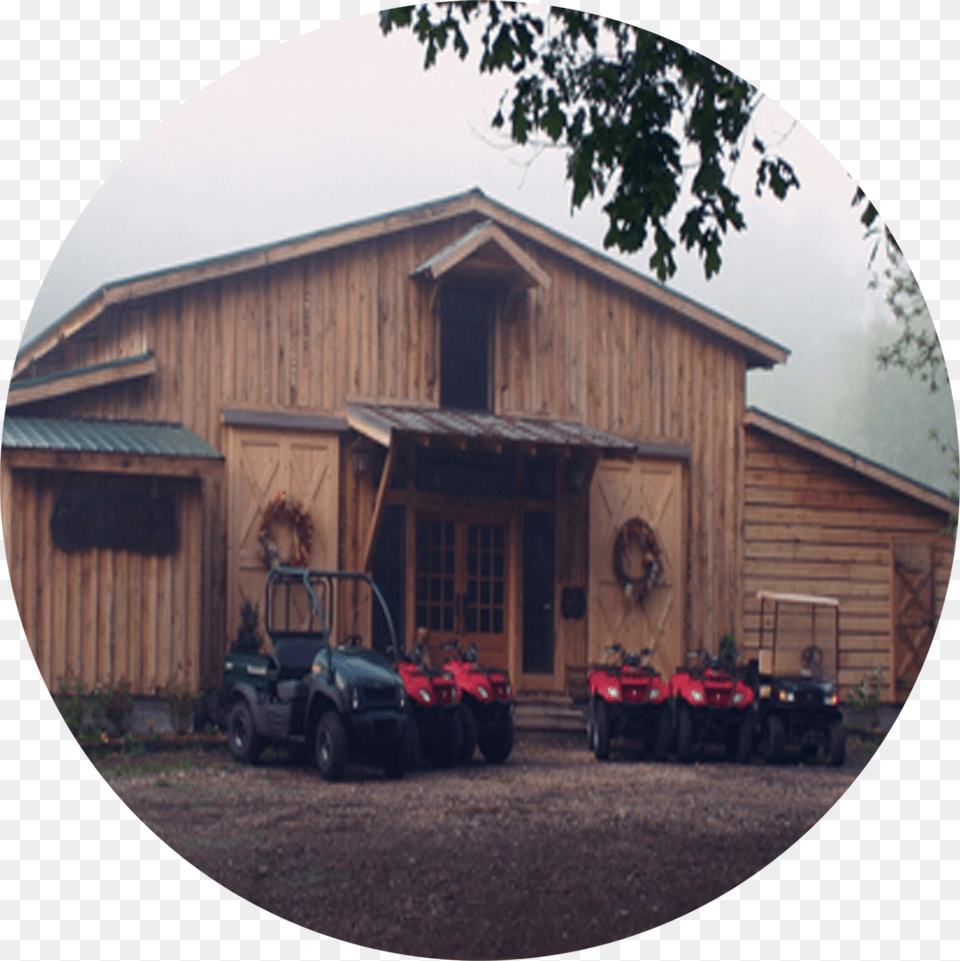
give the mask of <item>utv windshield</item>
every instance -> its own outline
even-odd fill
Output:
[[[805,677],[834,682],[837,678],[839,638],[839,602],[833,598],[808,595],[779,594],[760,592],[760,671],[779,677]]]

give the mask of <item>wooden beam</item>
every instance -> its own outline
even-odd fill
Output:
[[[365,544],[362,555],[363,562],[361,570],[369,575],[372,571],[373,554],[383,514],[386,491],[388,490],[397,451],[397,444],[394,439],[389,446],[383,469]]]
[[[32,379],[19,383],[11,383],[8,395],[8,408],[13,408],[36,402],[55,398],[113,384],[153,375],[158,369],[158,362],[152,352],[135,358],[61,373],[53,377]]]
[[[100,452],[40,450],[5,448],[2,455],[3,465],[12,469],[28,469],[174,477],[190,477],[203,479],[223,470],[223,460],[219,458],[174,457],[156,455],[136,455]]]

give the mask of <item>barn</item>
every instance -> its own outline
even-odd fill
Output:
[[[15,596],[43,677],[53,690],[69,676],[89,687],[127,683],[140,695],[218,685],[221,657],[238,630],[243,603],[258,603],[267,567],[275,557],[375,574],[405,645],[424,627],[434,646],[452,636],[477,645],[483,662],[509,669],[519,692],[562,695],[578,667],[598,660],[613,641],[655,649],[654,665],[669,674],[692,647],[714,648],[727,631],[751,643],[751,590],[791,582],[817,560],[816,538],[792,553],[768,528],[789,527],[798,483],[818,470],[786,466],[789,456],[764,444],[786,444],[799,462],[824,453],[768,429],[745,406],[746,371],[786,362],[787,349],[474,191],[272,245],[104,286],[22,350],[15,363],[3,433],[2,496],[4,533]],[[896,568],[900,531],[931,545],[931,562],[940,572],[953,550],[936,537],[946,524],[952,502],[892,477],[854,471],[827,498],[870,501],[865,511],[919,512],[924,520],[889,526],[887,570]],[[382,625],[357,603],[344,617],[382,646]],[[856,637],[865,658],[884,651],[877,593],[869,642]],[[876,565],[881,551],[861,530],[864,552]],[[942,604],[942,572],[932,605]]]

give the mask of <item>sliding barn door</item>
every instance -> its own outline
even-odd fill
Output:
[[[309,567],[337,569],[339,554],[338,530],[339,510],[339,437],[335,434],[230,427],[228,431],[227,454],[228,484],[228,636],[231,641],[236,635],[242,605],[248,600],[263,612],[263,591],[267,568],[258,538],[264,510],[281,491],[300,502],[313,520],[313,536]],[[272,533],[281,558],[291,555],[292,533],[281,524]]]
[[[605,648],[618,642],[629,652],[653,647],[657,651],[652,663],[667,677],[684,658],[683,631],[683,601],[685,594],[685,559],[683,528],[683,466],[680,462],[640,460],[634,462],[600,461],[591,484],[590,516],[590,559],[588,625],[588,662],[593,663],[606,661]],[[640,603],[626,595],[614,572],[613,557],[614,544],[623,523],[637,516],[653,527],[659,545],[662,569],[659,579],[646,598]]]

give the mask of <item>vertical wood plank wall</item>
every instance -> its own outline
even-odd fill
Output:
[[[757,648],[759,632],[758,589],[833,596],[841,601],[841,641],[840,676],[841,694],[849,690],[874,668],[880,666],[887,700],[893,700],[892,675],[893,648],[891,546],[895,537],[925,537],[935,544],[937,618],[944,602],[953,552],[945,550],[940,535],[947,520],[946,516],[821,458],[756,429],[746,430],[745,567],[744,587],[745,633],[742,647],[748,656]]]
[[[109,310],[86,330],[62,344],[28,372],[30,376],[154,350],[159,368],[154,377],[37,405],[24,413],[180,422],[221,451],[225,450],[221,413],[226,407],[341,415],[348,399],[437,405],[439,330],[430,286],[411,277],[411,271],[471,228],[477,217],[470,215],[217,280],[208,281]],[[495,412],[527,413],[580,422],[632,439],[682,442],[689,447],[687,596],[684,605],[684,633],[696,645],[714,646],[726,630],[741,631],[741,504],[743,482],[742,417],[744,406],[745,356],[738,347],[517,234],[514,238],[551,277],[552,283],[500,308],[495,343]],[[202,522],[201,547],[208,574],[202,593],[202,632],[212,645],[204,681],[216,683],[217,645],[225,646],[226,482],[211,492]],[[353,560],[367,522],[362,496],[344,475],[343,561]]]
[[[152,696],[170,688],[197,690],[204,658],[208,656],[200,630],[200,598],[203,579],[200,543],[202,515],[199,481],[159,482],[175,498],[180,544],[174,555],[150,558],[134,552],[96,549],[65,553],[53,545],[48,526],[57,497],[65,490],[92,483],[111,484],[112,477],[4,469],[2,494],[8,523],[4,532],[13,588],[22,622],[44,680],[52,692],[78,680],[86,691],[129,682],[132,694]]]

